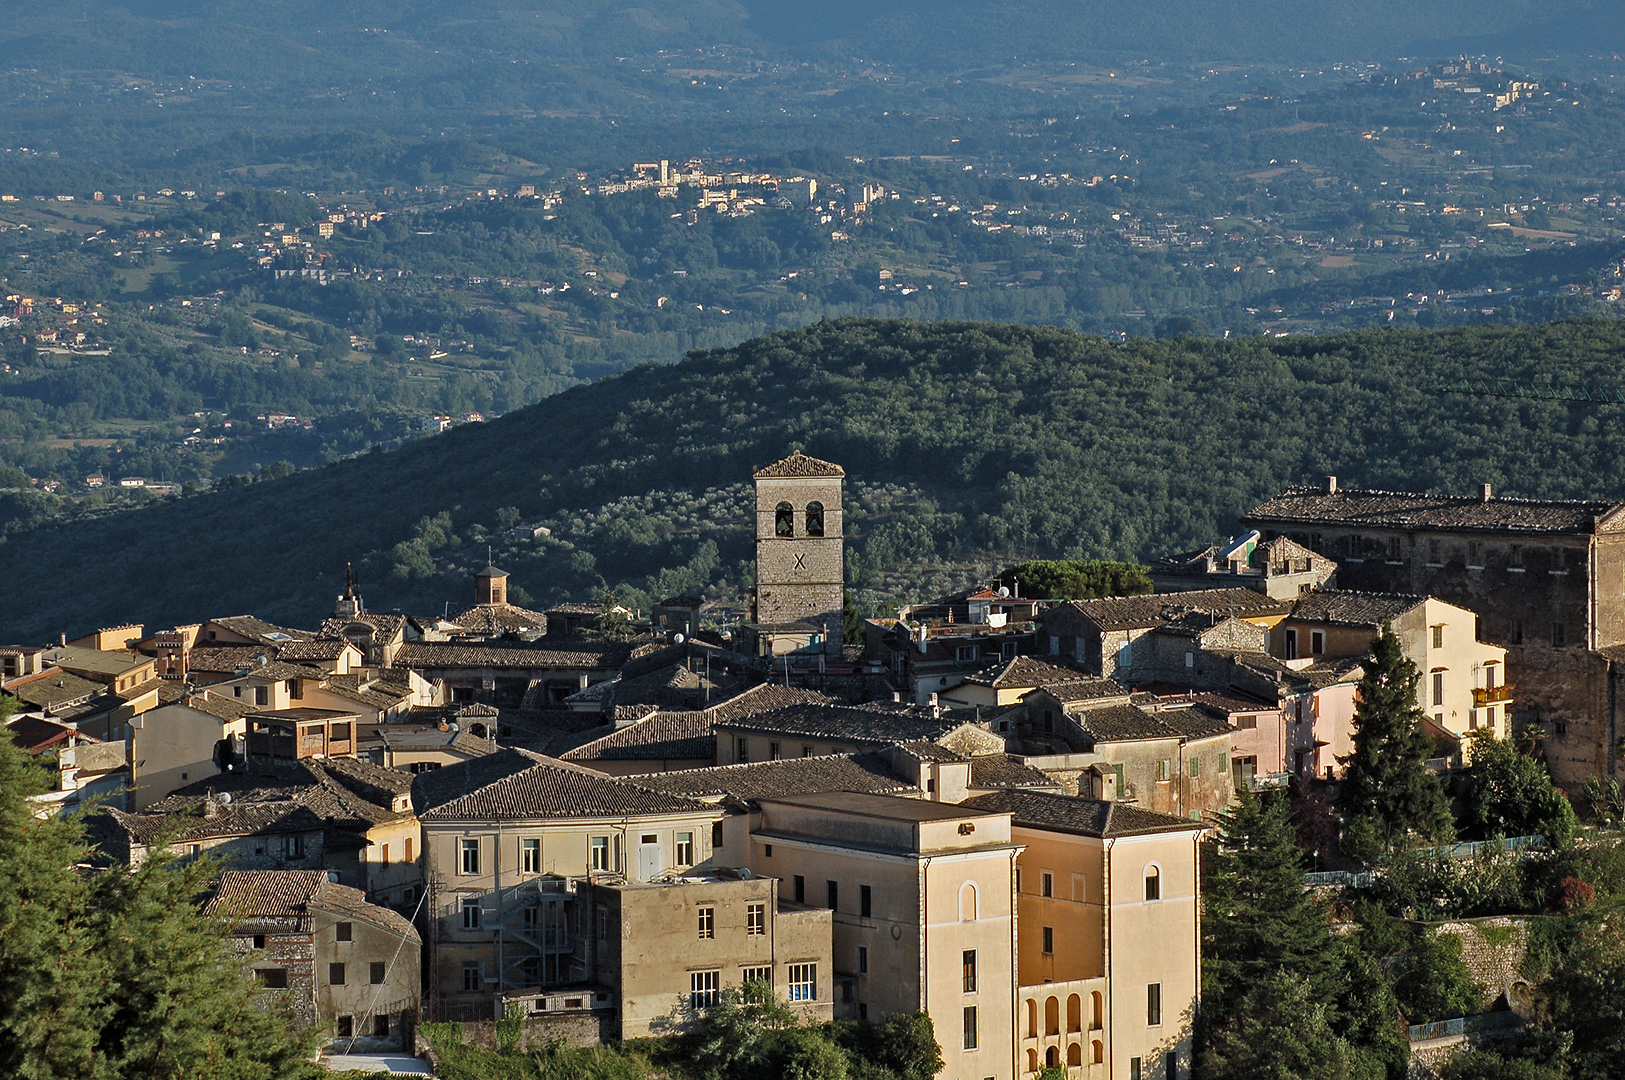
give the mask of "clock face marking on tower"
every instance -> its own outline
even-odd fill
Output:
[[[804,571],[807,569],[805,561],[806,557],[805,553],[796,553],[794,556],[794,569],[798,571]]]

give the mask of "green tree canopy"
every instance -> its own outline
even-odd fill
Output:
[[[1543,834],[1555,847],[1571,840],[1577,823],[1574,809],[1568,798],[1552,781],[1544,763],[1520,751],[1514,744],[1483,731],[1472,734],[1467,747],[1471,760],[1464,799],[1463,823],[1481,838]]]
[[[1078,600],[1112,596],[1151,594],[1153,586],[1145,567],[1132,563],[1101,560],[1034,560],[1011,566],[999,575],[999,583],[1018,591],[1024,597],[1047,599]]]
[[[1361,682],[1353,722],[1353,751],[1347,759],[1341,798],[1353,834],[1363,840],[1353,846],[1345,835],[1345,849],[1362,858],[1415,839],[1436,842],[1453,838],[1453,821],[1440,781],[1426,769],[1429,745],[1416,695],[1420,676],[1414,663],[1404,655],[1398,637],[1387,627],[1373,642],[1372,655]]]

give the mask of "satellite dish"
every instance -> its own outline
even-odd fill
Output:
[[[449,726],[449,730],[452,732],[456,732],[460,731],[460,725],[457,723],[451,723]]]
[[[1009,588],[1001,585],[997,594],[1001,599],[1009,598],[1010,594]]]
[[[223,805],[229,805],[232,801],[232,795],[228,792],[222,792],[217,797],[219,803]]]
[[[269,662],[267,657],[263,654],[258,654],[255,659],[258,667],[263,667],[267,666]]]
[[[739,877],[743,880],[749,880],[753,878],[753,872],[747,867],[741,867],[739,870]]]
[[[686,641],[686,637],[681,633],[677,633],[673,635],[673,642],[678,645],[682,644]]]

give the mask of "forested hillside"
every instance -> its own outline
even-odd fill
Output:
[[[0,623],[9,639],[37,638],[127,619],[167,623],[240,610],[307,625],[329,609],[347,560],[359,565],[368,602],[430,614],[471,601],[467,574],[493,557],[513,574],[519,602],[586,596],[602,579],[655,593],[702,589],[725,596],[749,585],[748,480],[752,469],[797,447],[846,466],[851,491],[849,580],[867,604],[991,571],[993,561],[1011,556],[1146,557],[1226,534],[1238,514],[1279,488],[1335,472],[1345,485],[1465,491],[1486,480],[1507,496],[1614,497],[1625,495],[1625,437],[1616,406],[1437,394],[1434,387],[1477,373],[1533,383],[1625,389],[1625,324],[1579,320],[1530,328],[1363,332],[1325,337],[1108,341],[1049,328],[840,319],[583,385],[487,424],[470,424],[404,448],[112,516],[79,518],[11,536],[1,547]],[[512,524],[545,523],[552,535],[518,542]]]

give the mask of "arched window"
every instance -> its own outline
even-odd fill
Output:
[[[1027,1073],[1035,1073],[1039,1072],[1037,1050],[1029,1048],[1027,1051]]]
[[[1092,1062],[1098,1064],[1103,1063],[1103,1042],[1095,1039],[1092,1043]]]
[[[1067,1031],[1076,1032],[1082,1030],[1081,1009],[1081,999],[1079,995],[1073,994],[1068,998],[1067,1013]]]
[[[1074,1042],[1069,1044],[1067,1054],[1067,1066],[1072,1067],[1081,1066],[1082,1062],[1082,1051],[1079,1043]]]
[[[1103,1030],[1103,996],[1098,990],[1091,994],[1092,1015],[1091,1030]]]
[[[1144,900],[1149,901],[1155,901],[1161,899],[1160,874],[1160,869],[1153,864],[1146,868],[1144,882]]]
[[[1056,1035],[1060,1033],[1060,1006],[1058,997],[1051,996],[1046,999],[1045,1008],[1045,1027],[1047,1035]]]
[[[1026,1003],[1027,1021],[1027,1037],[1037,1037],[1038,1033],[1037,1024],[1037,1004],[1035,999],[1027,999]]]
[[[978,917],[978,900],[976,887],[973,883],[967,882],[962,887],[960,891],[960,917],[962,921],[975,921]]]
[[[794,508],[789,502],[780,502],[776,508],[775,535],[779,537],[792,537],[794,529]]]
[[[1054,1068],[1058,1067],[1058,1052],[1056,1046],[1051,1046],[1046,1049],[1045,1062],[1047,1068]]]
[[[824,508],[821,502],[815,502],[808,503],[806,510],[806,535],[811,536],[824,536]]]
[[[470,734],[479,738],[487,738],[488,734],[485,725],[478,723],[470,724]]]

